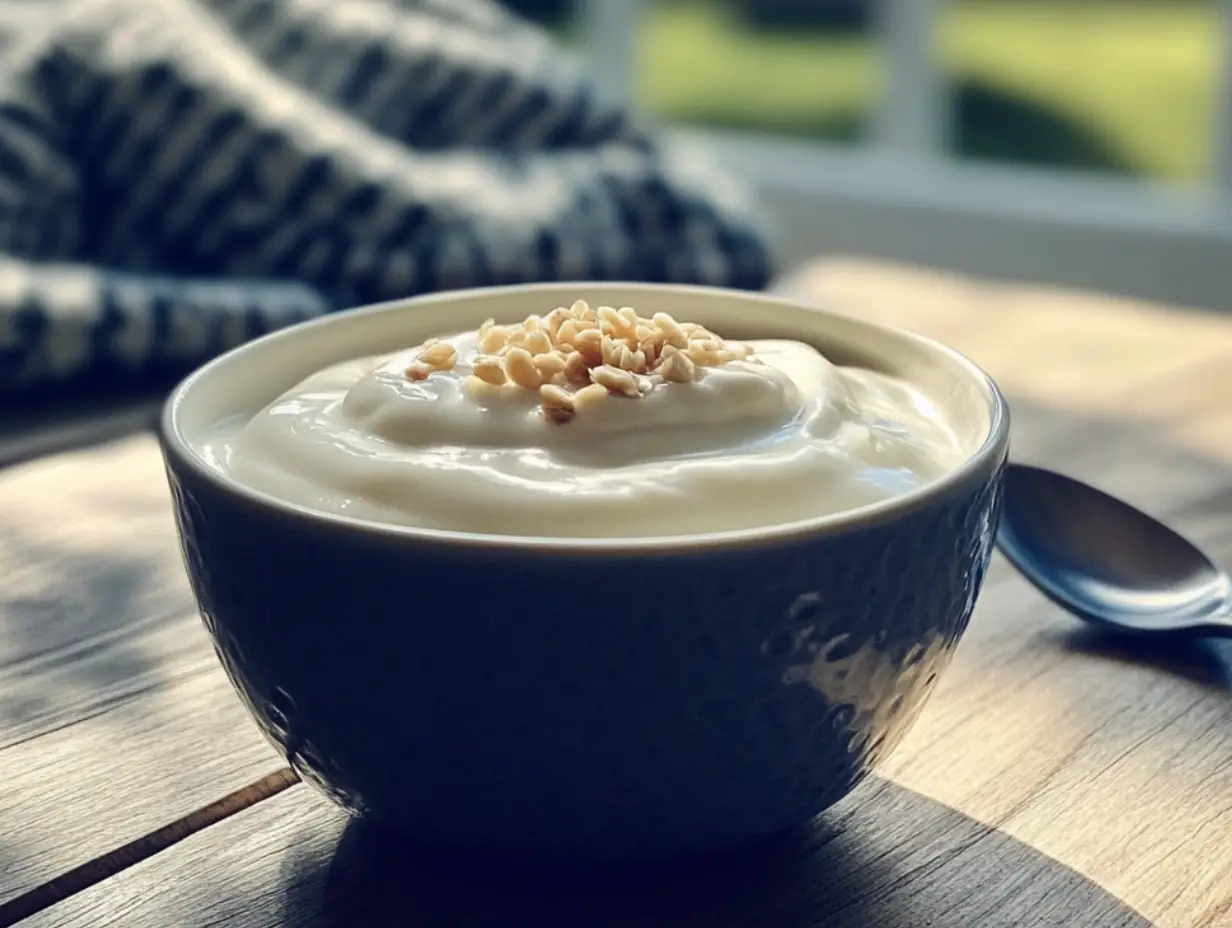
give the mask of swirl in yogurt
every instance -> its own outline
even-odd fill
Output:
[[[711,352],[712,364],[690,367],[684,381],[648,370],[643,358],[630,393],[591,390],[583,409],[581,388],[557,373],[558,394],[580,399],[565,421],[545,408],[544,392],[508,380],[497,386],[474,376],[492,365],[488,331],[469,331],[439,339],[430,353],[450,363],[424,368],[425,346],[394,355],[346,361],[312,375],[245,422],[222,425],[207,439],[206,457],[246,486],[307,508],[376,522],[470,533],[568,538],[662,537],[752,528],[842,512],[890,498],[931,482],[961,464],[966,454],[929,398],[906,382],[873,371],[835,366],[809,345],[791,341],[750,341],[737,352]]]

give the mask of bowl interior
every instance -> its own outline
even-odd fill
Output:
[[[665,311],[682,320],[701,322],[727,338],[790,338],[812,344],[837,364],[863,367],[904,378],[919,387],[938,408],[970,456],[975,454],[989,441],[1000,410],[989,378],[965,358],[929,339],[818,309],[754,294],[690,287],[623,284],[551,284],[444,293],[343,313],[277,332],[223,355],[194,374],[173,394],[166,426],[170,434],[187,444],[190,455],[196,439],[225,419],[250,416],[309,375],[332,363],[360,356],[394,352],[412,346],[429,337],[474,328],[488,318],[510,323],[583,297],[593,305],[631,305],[644,314]]]
[[[972,473],[992,472],[1008,445],[1008,412],[993,382],[975,365],[956,352],[922,336],[758,294],[697,287],[664,285],[568,283],[457,291],[389,303],[330,316],[279,331],[227,353],[194,373],[174,391],[163,414],[164,447],[170,456],[246,503],[340,529],[395,536],[427,543],[516,549],[533,548],[573,556],[661,551],[683,552],[718,546],[783,543],[799,536],[846,531],[895,517],[968,482]],[[899,496],[842,512],[759,528],[685,536],[606,539],[488,535],[377,524],[338,514],[326,514],[273,498],[240,484],[204,456],[200,439],[223,421],[251,416],[312,373],[335,362],[370,355],[391,354],[434,336],[475,328],[487,318],[510,323],[580,298],[594,305],[635,306],[641,313],[668,312],[680,319],[699,322],[732,339],[789,338],[812,344],[837,364],[859,366],[902,378],[918,386],[950,425],[968,456],[965,463],[940,479]]]

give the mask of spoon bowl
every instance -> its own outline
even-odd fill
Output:
[[[1003,511],[996,544],[1011,564],[1046,596],[1081,619],[1122,632],[1159,635],[1232,636],[1232,579],[1196,546],[1164,524],[1119,499],[1072,478],[1035,466],[1010,464],[1005,477]]]

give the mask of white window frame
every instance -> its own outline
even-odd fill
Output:
[[[887,57],[889,82],[876,114],[874,138],[867,147],[843,147],[750,133],[679,128],[679,136],[706,146],[756,188],[780,232],[780,257],[786,269],[823,256],[862,255],[925,264],[983,276],[1077,287],[1174,304],[1232,310],[1232,0],[1221,0],[1221,68],[1212,174],[1207,183],[1190,187],[1080,171],[1046,170],[956,160],[948,156],[949,94],[934,53],[936,16],[945,0],[878,0],[878,24]],[[636,61],[636,29],[649,0],[579,0],[593,65],[607,90],[628,100]]]

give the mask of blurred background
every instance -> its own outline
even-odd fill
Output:
[[[1218,0],[530,0],[505,0],[507,7],[544,25],[588,59],[609,88],[645,112],[714,144],[733,166],[758,184],[785,230],[782,246],[789,265],[835,250],[909,260],[982,274],[1070,285],[1201,306],[1228,306],[1232,280],[1224,259],[1232,228],[1226,206],[1232,185],[1227,50],[1232,43],[1232,4]]]
[[[1202,180],[1211,167],[1212,116],[1219,60],[1219,9],[1216,0],[957,0],[947,3],[913,0],[931,16],[905,9],[894,14],[929,29],[938,74],[919,78],[942,82],[953,96],[941,145],[954,157],[1058,168],[1077,168],[1180,181]],[[887,90],[894,49],[884,41],[889,23],[872,0],[602,0],[604,25],[620,23],[630,30],[629,93],[642,108],[672,122],[852,145],[874,140],[880,99]],[[587,4],[570,0],[505,0],[506,6],[550,28],[570,44],[585,50]],[[605,32],[598,37],[603,44],[619,44],[622,38]]]
[[[897,265],[982,288],[1001,280],[1084,294],[1089,306],[1117,295],[1175,307],[1232,308],[1232,0],[494,0],[545,29],[613,98],[659,126],[665,138],[704,147],[751,188],[772,229],[773,279],[762,241],[739,208],[721,236],[707,211],[728,196],[719,177],[700,196],[685,184],[652,182],[647,189],[666,216],[696,204],[707,217],[685,237],[647,242],[644,216],[612,212],[635,257],[618,274],[662,276],[669,263],[720,242],[729,250],[707,267],[741,266],[742,283],[829,300],[836,267],[862,266],[870,288]],[[4,46],[5,36],[58,51],[8,88],[24,106],[64,89],[47,75],[79,53],[84,83],[107,131],[88,132],[58,103],[45,114],[72,143],[18,120],[0,135],[16,164],[0,223],[14,260],[0,270],[0,382],[17,384],[67,382],[75,376],[177,374],[247,337],[324,311],[444,287],[473,285],[504,260],[444,247],[444,236],[407,234],[424,216],[449,218],[460,242],[502,228],[490,218],[505,207],[469,161],[459,80],[522,60],[499,36],[443,43],[440,23],[492,12],[485,2],[464,7],[458,0],[404,0],[412,26],[397,34],[399,0],[99,0],[0,0],[0,62],[25,75],[28,45]],[[388,181],[390,203],[414,202],[385,239],[381,219],[359,234],[337,217],[382,214],[364,205],[385,189],[346,186],[363,173],[346,160],[367,143],[365,120],[391,139],[456,137],[461,175],[444,159],[413,163],[430,177]],[[305,114],[319,104],[355,118],[356,134],[343,140],[277,125],[282,105],[261,96],[284,81],[308,91]],[[592,208],[589,190],[562,176],[559,224],[608,215]],[[433,86],[398,56],[414,56],[425,68],[444,57],[461,77]],[[254,71],[217,92],[203,73],[247,74],[224,55],[235,39]],[[216,14],[223,30],[215,48],[191,33],[194,11]],[[465,187],[462,208],[428,202],[445,174]],[[164,224],[146,187],[173,191],[185,206]],[[571,76],[543,102],[572,118]],[[585,244],[595,254],[608,251],[610,229],[597,219]],[[528,215],[541,209],[541,190],[510,183]],[[81,179],[82,189],[40,191],[31,177]],[[80,249],[58,252],[54,245],[80,222],[87,226]],[[145,171],[131,151],[162,151],[159,171]],[[197,206],[209,210],[198,242],[195,223],[174,218]],[[912,287],[883,302],[919,304],[927,299]],[[49,258],[81,262],[77,278],[48,265]],[[593,188],[600,198],[640,189],[636,177],[623,188]],[[556,52],[531,35],[533,54],[555,62]],[[845,310],[871,313],[870,298],[855,297]],[[598,172],[596,153],[582,150],[579,165]],[[247,278],[266,279],[278,292],[246,288]],[[197,169],[221,150],[217,176]],[[161,116],[181,103],[193,115]]]

